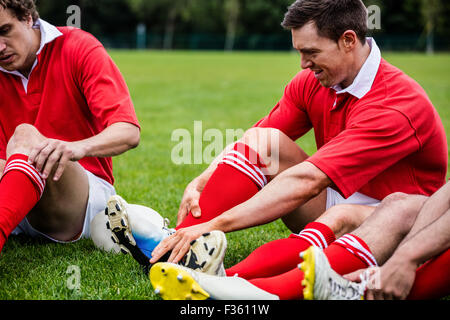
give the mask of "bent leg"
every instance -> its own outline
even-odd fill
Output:
[[[244,136],[222,160],[209,180],[201,194],[199,202],[202,213],[201,218],[194,218],[191,212],[177,229],[183,228],[209,221],[226,211],[252,198],[269,181],[285,170],[305,160],[308,156],[295,142],[278,130],[265,128],[252,128]],[[306,219],[309,223],[315,219]]]
[[[425,196],[413,195],[408,195],[400,193],[395,193],[385,198],[377,209],[367,219],[359,228],[355,230],[352,234],[364,240],[370,248],[379,265],[383,264],[393,253],[403,239],[410,231],[423,205],[427,198]]]
[[[45,188],[41,198],[33,209],[28,213],[27,218],[32,227],[49,236],[57,240],[64,241],[70,241],[77,237],[82,231],[88,199],[89,188],[89,184],[87,176],[83,168],[77,163],[68,163],[63,175],[58,182],[53,181],[52,175],[47,179]],[[24,124],[17,127],[15,132],[8,144],[7,149],[8,158],[18,154],[24,155],[28,158],[33,146],[40,143],[46,139],[34,126]]]
[[[314,223],[308,224],[304,231],[298,235],[293,235],[286,239],[277,240],[266,244],[258,248],[245,259],[236,265],[225,271],[229,277],[238,274],[240,278],[249,279],[272,277],[289,271],[296,267],[301,261],[299,253],[305,250],[312,245],[321,246],[321,236],[324,240],[321,248],[324,249],[338,237],[344,234],[352,231],[361,225],[366,218],[376,209],[372,207],[359,205],[337,205],[328,210]]]
[[[332,229],[334,234],[336,238],[339,238],[345,234],[350,233],[361,226],[364,222],[376,209],[376,207],[362,205],[344,204],[340,204],[342,205],[337,205],[329,209],[321,216],[315,221],[324,224],[328,226]]]
[[[303,299],[302,280],[304,280],[304,273],[297,267],[284,273],[272,277],[252,279],[248,282],[265,291],[278,296],[282,300],[299,300]],[[360,259],[342,246],[333,243],[322,252],[327,256],[331,268],[339,274],[343,275],[369,266],[365,261]]]
[[[9,236],[24,218],[41,197],[45,182],[38,175],[34,168],[27,163],[27,157],[22,155],[17,155],[10,158],[6,165],[5,171],[0,182],[0,251],[1,251]]]
[[[375,264],[384,262],[391,254],[411,228],[426,198],[421,196],[409,196],[402,194],[394,194],[385,199],[366,220],[363,224],[352,233],[351,239],[353,242],[344,241],[340,239],[329,246],[324,251],[333,270],[342,275],[347,274],[360,269],[364,269]],[[304,277],[303,272],[297,268],[291,270],[282,274],[267,278],[250,279],[250,282],[257,287],[280,297],[280,299],[303,299],[303,294],[301,288],[301,282]],[[380,232],[383,232],[383,236],[380,236]]]
[[[409,240],[413,236],[425,227],[432,223],[450,209],[450,204],[448,200],[450,192],[450,182],[441,188],[425,201],[422,208],[422,212],[427,214],[419,214],[414,224],[409,233],[402,242],[403,243]]]

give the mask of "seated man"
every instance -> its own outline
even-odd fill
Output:
[[[89,34],[81,30],[67,27],[55,27],[40,19],[33,0],[0,0],[0,106],[0,170],[2,174],[0,184],[0,251],[10,235],[22,233],[35,237],[44,237],[57,242],[70,242],[90,236],[90,221],[104,206],[110,196],[115,193],[111,158],[139,145],[140,129],[128,89],[120,72],[99,41]]]
[[[330,270],[328,260],[319,252],[315,251],[305,255],[303,270],[312,276],[305,278],[304,289],[311,299],[360,299],[362,293],[367,300],[378,299],[437,299],[450,295],[450,183],[448,183],[427,201],[420,212],[414,225],[409,233],[403,240],[390,258],[380,267],[369,270],[360,270],[345,276],[346,280]],[[350,291],[360,292],[356,295],[348,295]],[[332,290],[338,286],[340,290]],[[360,285],[361,279],[365,280]]]
[[[450,182],[429,199],[422,196],[410,196],[402,194],[394,194],[386,198],[382,203],[364,223],[350,234],[344,235],[323,250],[320,245],[315,244],[299,256],[305,260],[297,267],[266,270],[267,262],[279,254],[283,255],[286,249],[282,242],[264,245],[238,265],[226,270],[227,277],[210,276],[172,263],[156,263],[150,271],[150,278],[156,292],[166,299],[284,299],[361,299],[367,282],[361,285],[350,282],[338,276],[364,268],[373,267],[386,263],[380,270],[382,288],[391,294],[397,279],[403,279],[403,290],[395,297],[414,299],[431,299],[450,295],[450,277],[449,268],[450,260],[448,223],[449,218]],[[417,278],[411,291],[415,270],[420,264],[443,252],[438,258],[430,261],[417,270]],[[291,266],[296,262],[286,257],[282,264]],[[300,244],[294,249],[303,250]],[[373,291],[369,290],[369,299]]]
[[[282,25],[291,31],[294,47],[301,53],[302,70],[288,85],[281,100],[271,112],[246,133],[240,141],[226,149],[209,168],[189,184],[181,201],[176,232],[165,233],[158,237],[160,242],[155,248],[153,240],[150,248],[139,248],[131,237],[125,238],[119,233],[133,234],[133,224],[127,223],[127,215],[119,213],[124,226],[110,221],[120,245],[130,251],[145,251],[150,265],[161,260],[178,263],[190,249],[190,243],[203,234],[216,230],[231,232],[272,222],[280,218],[293,233],[297,234],[310,223],[319,219],[327,209],[338,204],[356,204],[364,206],[352,212],[356,221],[368,216],[384,197],[396,192],[429,196],[445,183],[448,156],[445,133],[438,115],[422,88],[413,80],[383,59],[374,39],[367,38],[367,11],[361,0],[298,0],[289,8]],[[314,128],[318,151],[310,158],[294,141]],[[341,226],[338,221],[328,221],[327,225],[335,234]]]

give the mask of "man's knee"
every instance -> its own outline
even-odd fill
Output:
[[[280,137],[283,133],[277,129],[271,128],[261,128],[255,127],[257,128],[252,128],[246,131],[241,141],[246,144],[251,148],[257,152],[264,155],[269,155],[272,149],[280,143]]]
[[[383,199],[381,203],[382,206],[387,206],[393,208],[400,213],[405,213],[413,211],[413,212],[420,211],[420,210],[427,198],[426,196],[418,195],[411,195],[399,192],[390,195]]]
[[[244,135],[241,141],[252,149],[257,152],[263,162],[266,166],[265,171],[266,175],[272,178],[281,172],[307,159],[308,155],[289,137],[280,130],[272,128],[250,128]]]
[[[42,136],[39,132],[33,125],[27,124],[21,124],[16,127],[13,135],[10,139],[7,145],[7,155],[8,157],[15,153],[19,153],[28,154],[31,150],[33,146],[37,143]]]
[[[403,193],[393,193],[385,198],[381,203],[380,208],[388,208],[388,210],[382,210],[382,212],[385,212],[390,215],[390,220],[392,224],[396,224],[402,227],[405,232],[409,232],[416,219],[418,214],[427,198],[426,196],[418,195],[410,195]]]

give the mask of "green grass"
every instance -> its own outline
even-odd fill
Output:
[[[112,51],[112,56],[122,71],[129,86],[142,128],[141,144],[139,148],[114,159],[117,192],[130,202],[150,206],[175,222],[178,205],[186,185],[205,169],[206,165],[174,165],[171,160],[171,150],[178,143],[171,141],[172,131],[182,127],[193,132],[194,121],[203,121],[203,129],[216,128],[223,132],[227,129],[246,129],[270,111],[282,95],[285,86],[299,69],[300,58],[294,53],[239,53],[227,54],[219,52],[146,52]],[[46,243],[19,237],[10,239],[0,257],[0,299],[137,299],[155,299],[150,283],[137,264],[129,256],[109,254],[96,250],[90,239],[69,245]],[[386,59],[416,79],[425,89],[441,115],[448,135],[450,128],[450,54],[442,54],[431,57],[418,54],[389,54],[384,55]],[[234,233],[228,235],[229,247],[225,261],[225,266],[231,266],[244,258],[257,247],[269,241],[288,236],[290,232],[278,221],[268,225]],[[66,272],[73,264],[81,269],[81,291],[68,290],[67,283],[71,275]],[[299,142],[308,153],[316,152],[313,135],[309,134]]]

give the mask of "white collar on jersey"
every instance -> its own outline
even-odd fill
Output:
[[[371,52],[354,81],[348,88],[342,89],[339,85],[331,87],[338,92],[336,94],[341,94],[347,92],[352,95],[359,99],[363,98],[371,89],[374,82],[376,76],[378,72],[381,61],[381,53],[379,48],[373,38],[367,38],[368,43],[371,48]]]
[[[63,35],[56,27],[41,19],[38,19],[33,26],[33,28],[39,28],[41,33],[41,37],[40,46],[35,56],[39,55],[45,46],[53,41],[57,38]],[[18,76],[22,79],[22,82],[24,86],[25,91],[27,91],[28,79],[22,75],[19,71],[8,71],[1,67],[0,66],[0,71]],[[38,62],[37,57],[31,69],[30,74],[34,69]]]
[[[63,35],[56,27],[41,19],[38,19],[34,27],[39,27],[41,32],[41,40],[40,47],[36,54],[37,55],[39,55],[46,44],[50,43],[56,39],[57,38]]]

